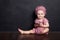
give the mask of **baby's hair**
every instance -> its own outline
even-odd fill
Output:
[[[41,5],[41,6],[37,6],[35,9],[36,12],[40,10],[42,10],[46,14],[46,8],[44,6]],[[37,13],[36,13],[37,14]]]

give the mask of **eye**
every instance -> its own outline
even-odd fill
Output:
[[[44,15],[44,13],[41,13],[41,15]]]
[[[43,13],[40,14],[43,15]]]
[[[38,15],[40,15],[39,13]]]

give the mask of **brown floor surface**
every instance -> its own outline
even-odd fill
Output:
[[[14,32],[0,32],[0,40],[60,40],[60,32],[50,32],[49,35],[40,35],[34,34],[26,35],[22,35],[18,33]]]

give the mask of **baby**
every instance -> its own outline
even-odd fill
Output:
[[[35,20],[35,22],[34,27],[36,27],[31,30],[24,31],[24,30],[18,28],[18,31],[22,34],[31,34],[29,33],[38,34],[48,34],[49,30],[49,23],[47,19],[46,17],[45,19],[46,12],[46,8],[43,6],[37,6],[35,10],[37,17]]]

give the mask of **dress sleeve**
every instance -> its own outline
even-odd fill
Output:
[[[39,22],[36,18],[35,23],[39,23]]]
[[[45,18],[43,21],[44,24],[49,23],[48,19]]]

